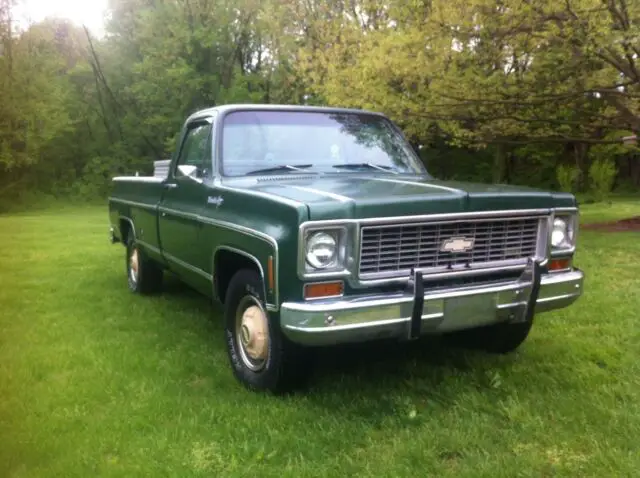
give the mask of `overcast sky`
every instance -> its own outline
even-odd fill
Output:
[[[15,11],[16,21],[21,25],[26,25],[29,21],[36,22],[41,20],[48,16],[55,16],[67,18],[71,20],[78,25],[84,24],[96,35],[101,36],[104,31],[104,24],[103,17],[107,4],[107,0],[20,0]]]

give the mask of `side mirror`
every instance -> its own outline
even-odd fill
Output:
[[[181,174],[194,180],[198,182],[202,182],[202,181],[198,176],[198,167],[193,165],[179,165],[177,169]]]

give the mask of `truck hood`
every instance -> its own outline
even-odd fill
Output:
[[[283,177],[263,179],[244,178],[238,186],[268,195],[302,203],[308,206],[309,220],[354,219],[377,217],[421,215],[443,213],[474,212],[494,210],[532,209],[560,207],[574,207],[575,201],[571,194],[548,192],[524,187],[435,180],[416,176],[374,175],[365,176],[346,174],[326,176]]]

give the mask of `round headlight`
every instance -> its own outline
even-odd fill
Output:
[[[323,232],[319,232],[310,236],[307,242],[306,249],[306,260],[313,268],[322,269],[332,266],[336,261],[337,254],[336,239],[331,235]]]
[[[553,228],[551,238],[551,243],[553,247],[557,248],[562,247],[566,247],[568,244],[568,229],[567,222],[560,218],[556,218],[553,224]]]

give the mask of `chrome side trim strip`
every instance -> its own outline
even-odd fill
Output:
[[[203,277],[208,281],[212,281],[212,275],[179,259],[166,252],[163,252],[164,257],[168,260]]]
[[[271,311],[279,311],[279,251],[277,241],[272,237],[265,233],[243,226],[195,214],[175,210],[159,206],[152,206],[154,210],[208,224],[234,230],[243,234],[249,235],[269,243],[273,249],[274,253],[274,290],[273,292],[275,304],[267,304],[267,309]],[[164,255],[167,259],[171,259],[188,268],[192,268],[195,272],[208,278],[208,280],[212,280],[213,276],[202,270],[189,265],[181,261],[165,252]],[[130,205],[149,208],[151,206],[140,203],[113,198],[114,202],[119,202]],[[133,222],[127,218],[131,223],[133,228]],[[264,274],[262,270],[263,278]]]
[[[157,254],[162,255],[162,253],[159,249],[144,241],[137,239],[136,238],[136,242],[144,247]]]
[[[110,202],[119,203],[131,206],[138,207],[146,209],[156,210],[158,206],[157,204],[150,204],[127,200],[113,197],[109,197],[108,199]]]
[[[258,259],[253,255],[245,251],[230,246],[224,245],[219,245],[214,251],[212,258],[212,270],[215,276],[215,258],[219,250],[224,250],[229,251],[243,256],[255,263],[258,268],[263,284],[263,293],[267,310],[276,311],[278,309],[277,305],[266,302],[267,294],[267,285],[263,267]]]
[[[199,220],[200,216],[196,214],[190,213],[185,212],[172,209],[166,208],[162,206],[158,206],[158,211],[162,213],[168,214],[174,216],[180,217],[193,220],[195,221]]]
[[[163,207],[157,208],[162,212],[173,215],[186,218],[206,224],[223,227],[229,229],[257,238],[269,243],[272,247],[274,251],[274,299],[275,305],[268,305],[268,310],[278,309],[279,297],[279,274],[278,270],[279,260],[279,253],[277,241],[272,237],[265,233],[243,226],[191,213],[186,213]]]
[[[244,234],[249,235],[262,240],[270,244],[274,252],[274,290],[273,292],[275,305],[271,305],[267,304],[267,310],[279,310],[279,250],[277,241],[272,237],[265,233],[243,226],[231,223],[202,216],[200,216],[200,219],[203,223],[234,230]]]

